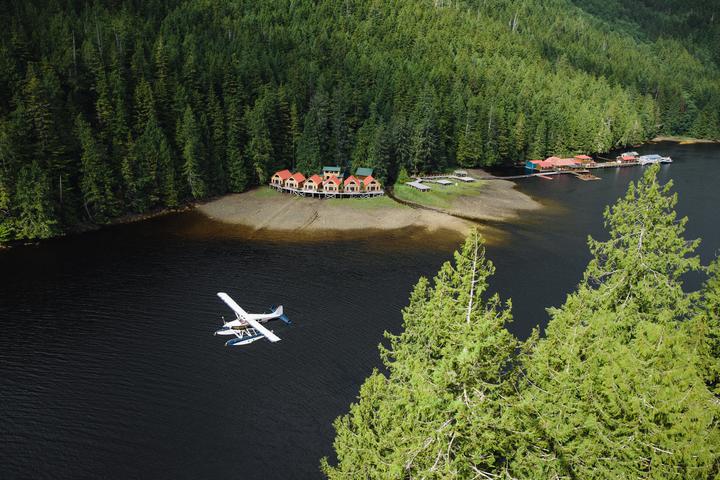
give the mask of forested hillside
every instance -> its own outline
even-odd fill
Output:
[[[659,168],[655,165],[604,215],[610,236],[606,241],[590,239],[591,260],[577,288],[561,307],[550,309],[550,321],[541,339],[537,331],[525,342],[518,341],[505,327],[512,319],[511,304],[487,293],[493,266],[485,257],[481,237],[474,231],[452,263],[447,262],[432,281],[420,279],[403,314],[404,328],[400,335],[388,335],[389,346],[380,350],[386,369],[374,372],[362,385],[358,401],[335,424],[337,465],[322,464],[330,479],[448,479],[717,479],[720,469],[720,259],[708,267],[709,278],[701,292],[684,293],[682,278],[687,272],[705,270],[695,252],[699,241],[684,238],[685,219],[678,219],[674,209],[677,198],[655,180]]]
[[[456,164],[464,166],[491,165],[553,154],[595,152],[648,139],[658,132],[720,138],[720,78],[712,41],[718,30],[708,1],[709,34],[686,39],[675,32],[661,33],[668,25],[693,27],[692,19],[673,21],[676,12],[659,9],[653,17],[627,16],[620,23],[599,15],[592,0],[467,0],[350,0],[288,1],[279,0],[11,1],[1,10],[0,57],[0,240],[47,237],[84,223],[103,223],[122,213],[142,212],[228,192],[236,192],[265,181],[275,168],[292,167],[310,171],[325,163],[374,167],[382,180],[392,179],[401,165],[410,171],[433,170]],[[612,0],[620,15],[634,0]]]

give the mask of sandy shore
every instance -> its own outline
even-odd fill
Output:
[[[457,197],[449,208],[442,209],[447,213],[402,205],[387,197],[379,197],[371,199],[336,199],[324,200],[300,197],[276,192],[264,186],[244,193],[228,195],[197,206],[197,210],[212,219],[226,223],[244,226],[256,231],[341,232],[369,230],[392,230],[418,226],[430,231],[449,230],[464,234],[475,224],[471,220],[483,220],[502,221],[517,217],[520,211],[538,209],[541,205],[528,196],[515,190],[512,182],[499,180],[483,181],[480,194]],[[472,172],[479,178],[485,172]]]
[[[683,144],[713,143],[719,143],[720,141],[716,140],[706,139],[699,139],[690,137],[678,136],[658,136],[654,138],[653,137],[652,142],[661,142],[665,141],[670,142],[675,142]]]
[[[254,230],[315,232],[324,231],[346,231],[371,229],[384,230],[399,229],[409,227],[424,227],[433,230],[445,229],[465,232],[470,227],[470,222],[440,213],[399,205],[388,198],[364,199],[346,199],[324,200],[300,197],[274,192],[265,192],[262,188],[239,194],[228,195],[207,203],[198,205],[196,209],[212,219],[227,223],[246,226]]]

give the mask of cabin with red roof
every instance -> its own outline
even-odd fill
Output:
[[[526,169],[533,171],[543,171],[566,170],[582,167],[583,164],[573,158],[560,158],[556,156],[552,156],[542,160],[531,160],[526,163]]]
[[[333,175],[328,177],[327,179],[323,181],[323,191],[331,193],[335,193],[339,192],[339,187],[340,189],[341,182],[338,177]]]
[[[584,164],[588,164],[593,162],[593,161],[592,157],[582,154],[584,155],[576,155],[574,158],[577,162],[584,165]]]
[[[545,160],[530,160],[526,162],[526,169],[533,171],[547,171],[552,170],[552,163]]]
[[[343,185],[345,192],[359,192],[361,187],[361,183],[354,175],[350,175],[347,179],[344,180]]]
[[[545,161],[552,161],[553,167],[557,170],[566,170],[581,167],[581,164],[573,158],[565,158],[551,157]]]
[[[366,192],[372,192],[379,191],[380,189],[380,183],[375,179],[371,176],[366,176],[363,180],[363,187]]]
[[[304,188],[305,191],[313,192],[317,192],[322,189],[323,179],[318,174],[314,174],[305,181]]]
[[[302,188],[303,184],[304,184],[306,179],[304,175],[300,172],[296,172],[296,173],[290,176],[285,182],[285,187],[291,188],[298,189]]]
[[[284,186],[286,180],[293,176],[289,170],[285,169],[277,172],[271,177],[271,185],[276,187],[280,187]]]
[[[637,161],[638,159],[638,153],[634,151],[630,152],[626,152],[617,157],[617,161],[621,163],[632,163]]]

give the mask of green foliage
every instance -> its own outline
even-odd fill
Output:
[[[0,38],[0,117],[6,144],[6,185],[15,187],[18,172],[32,164],[50,182],[48,218],[58,232],[87,217],[100,222],[115,214],[168,206],[209,195],[242,191],[267,179],[276,169],[289,167],[311,173],[326,164],[373,167],[382,182],[392,182],[401,168],[411,172],[438,171],[455,164],[469,167],[511,163],[545,155],[598,151],[640,142],[660,133],[720,138],[720,97],[717,7],[701,0],[665,2],[618,0],[524,0],[465,0],[449,2],[299,1],[193,0],[75,3],[13,0],[0,13],[4,30]],[[8,224],[25,208],[11,191]],[[79,114],[90,130],[73,124]]]
[[[81,146],[81,176],[80,187],[86,213],[91,219],[101,223],[107,221],[112,215],[116,214],[114,191],[111,176],[111,170],[108,164],[105,153],[94,137],[90,126],[79,114],[76,120],[76,127]]]
[[[708,268],[709,278],[704,287],[701,298],[696,307],[696,314],[687,331],[697,339],[697,347],[700,351],[704,360],[700,365],[707,384],[716,396],[720,396],[720,257],[716,259]]]
[[[397,181],[397,185],[402,185],[406,183],[406,182],[410,182],[412,179],[409,175],[407,171],[404,167],[402,167],[399,172],[397,178],[396,183]]]
[[[51,201],[51,189],[50,180],[40,167],[36,161],[27,166],[23,167],[18,175],[15,196],[17,207],[14,217],[13,228],[18,238],[37,239],[42,239],[50,237],[56,233],[56,224],[52,210]]]
[[[452,208],[455,201],[461,197],[469,197],[479,195],[483,192],[483,182],[477,182],[467,183],[461,182],[457,182],[457,184],[445,186],[435,185],[428,191],[420,191],[404,184],[397,184],[394,188],[394,194],[396,198],[422,205],[441,208]]]
[[[542,339],[537,332],[521,346],[504,327],[510,318],[509,308],[502,309],[495,295],[483,303],[480,297],[493,270],[483,255],[477,232],[472,233],[452,264],[443,265],[433,284],[421,278],[404,313],[404,333],[390,336],[390,347],[380,351],[388,373],[374,372],[361,388],[357,404],[335,422],[337,465],[321,462],[328,478],[637,478],[660,479],[716,478],[720,467],[720,409],[718,383],[720,368],[720,260],[708,267],[709,278],[701,293],[684,293],[682,275],[701,268],[695,252],[698,242],[683,238],[686,219],[677,219],[674,209],[677,198],[657,182],[657,168],[649,168],[640,182],[604,214],[610,238],[606,241],[588,240],[592,257],[582,282],[561,307],[550,309],[551,319]]]
[[[329,478],[443,478],[450,476],[469,479],[474,474],[467,461],[457,461],[481,445],[487,454],[479,463],[486,467],[494,464],[504,442],[493,425],[493,419],[500,415],[501,398],[512,393],[512,377],[505,374],[518,343],[503,326],[512,319],[495,294],[484,302],[482,297],[487,287],[487,279],[494,271],[492,264],[487,260],[479,233],[475,230],[455,256],[454,263],[446,262],[431,285],[425,278],[419,281],[403,314],[405,331],[399,336],[387,334],[391,348],[380,350],[389,375],[374,372],[361,389],[359,402],[352,405],[349,414],[337,420],[335,426],[338,433],[335,443],[339,464],[332,468],[325,460],[322,467]]]
[[[194,114],[189,104],[185,109],[181,123],[178,126],[178,130],[176,141],[180,148],[183,161],[182,172],[185,181],[193,198],[198,199],[204,197],[207,191],[203,173],[204,169],[205,159],[203,146],[201,142],[200,133]]]

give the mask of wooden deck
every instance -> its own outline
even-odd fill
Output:
[[[466,176],[460,176],[449,174],[438,174],[434,175],[423,175],[416,178],[422,181],[424,180],[431,181],[442,179],[449,179],[461,181],[466,182],[472,182],[476,180],[474,177]]]
[[[342,191],[336,192],[314,191],[287,187],[282,186],[270,185],[270,187],[280,192],[292,194],[298,196],[316,198],[369,198],[381,196],[385,194],[384,190],[369,192],[364,191],[358,192],[346,192]]]

